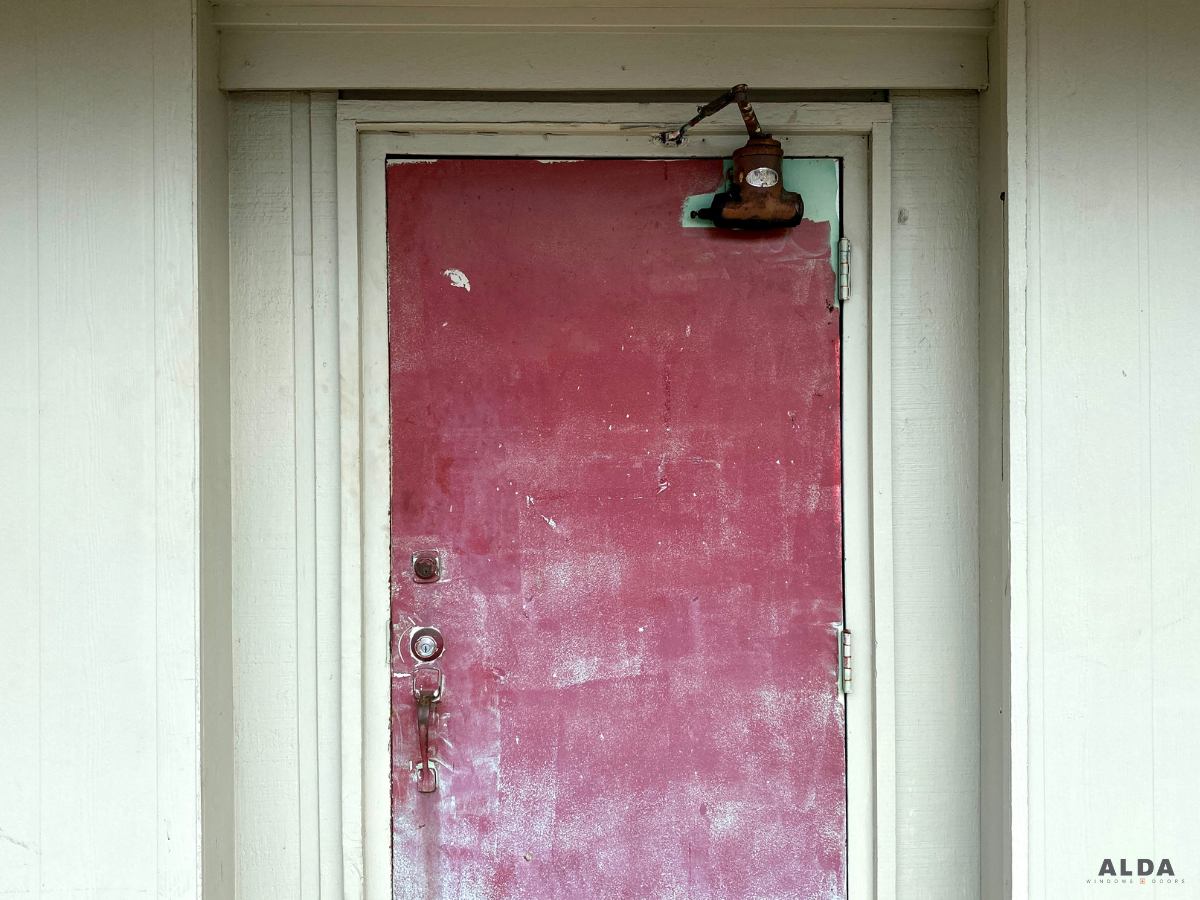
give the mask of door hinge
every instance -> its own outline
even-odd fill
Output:
[[[843,626],[837,630],[838,646],[838,687],[841,694],[849,694],[853,686],[851,631]]]
[[[849,301],[851,288],[850,277],[851,244],[848,238],[842,237],[838,243],[838,296],[839,304],[844,304]]]

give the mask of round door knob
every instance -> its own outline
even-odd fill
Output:
[[[410,638],[410,649],[414,657],[421,662],[430,662],[438,658],[444,652],[444,640],[439,629],[428,626],[415,629]]]

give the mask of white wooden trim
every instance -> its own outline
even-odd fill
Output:
[[[294,395],[295,535],[296,646],[297,668],[297,758],[300,832],[299,851],[299,900],[316,897],[320,887],[318,774],[317,637],[316,621],[317,609],[316,568],[315,354],[313,304],[310,102],[305,94],[291,96],[292,260],[292,286]]]
[[[231,115],[230,194],[257,201],[230,204],[230,339],[233,651],[235,703],[235,823],[237,832],[236,890],[250,897],[271,889],[299,897],[299,853],[311,821],[300,818],[308,810],[299,799],[312,775],[310,756],[301,776],[299,716],[311,712],[300,699],[300,683],[314,659],[297,653],[298,610],[310,600],[297,577],[307,564],[298,557],[311,550],[297,541],[305,514],[297,500],[313,482],[312,468],[297,468],[298,417],[307,415],[296,391],[297,367],[307,363],[295,360],[296,315],[292,307],[301,260],[297,260],[292,207],[296,186],[291,156],[298,148],[296,98],[286,94],[234,107]],[[272,146],[272,154],[254,153],[260,146]],[[251,677],[260,668],[270,672],[270,677]]]
[[[231,368],[230,434],[234,540],[233,611],[237,641],[233,663],[237,686],[236,803],[239,849],[233,868],[240,892],[255,896],[269,888],[298,898],[341,895],[343,850],[340,673],[340,468],[335,181],[335,95],[295,93],[243,100],[233,106],[231,157],[231,327],[227,329]]]
[[[219,6],[215,12],[221,35],[220,79],[224,90],[388,89],[560,91],[583,90],[702,90],[743,81],[759,87],[790,86],[837,89],[982,89],[987,83],[986,34],[992,23],[991,10],[909,9],[598,8],[385,6],[311,7],[291,5],[274,7]]]
[[[316,704],[315,747],[317,762],[315,792],[320,818],[316,826],[320,897],[343,897],[340,670],[341,611],[337,599],[340,595],[339,509],[341,504],[339,386],[336,152],[336,94],[311,94],[309,111],[310,157],[309,187],[311,218],[311,265],[313,337],[313,420],[314,592],[315,663],[312,674]]]
[[[871,581],[873,640],[874,718],[876,848],[876,893],[880,898],[898,895],[896,855],[896,757],[894,604],[892,542],[892,510],[891,283],[892,164],[890,122],[877,122],[871,128],[871,164],[870,387]]]
[[[224,31],[324,32],[335,31],[373,31],[412,32],[448,30],[550,32],[611,30],[665,33],[759,29],[902,30],[928,30],[984,34],[992,27],[993,15],[988,9],[800,7],[671,7],[655,6],[595,7],[400,5],[370,6],[220,5],[213,8],[216,25]]]
[[[363,845],[363,817],[362,654],[363,556],[361,393],[358,291],[358,216],[357,132],[352,122],[342,120],[337,123],[338,308],[340,467],[338,475],[341,496],[339,532],[340,541],[341,675],[341,732],[342,830],[344,895],[354,900],[361,897],[364,878]]]
[[[363,783],[363,848],[366,897],[370,900],[391,900],[391,892],[390,643],[390,421],[387,295],[385,166],[382,148],[368,148],[360,140],[358,178],[359,220],[359,307],[361,360],[363,565],[362,623],[363,657],[362,686]]]
[[[1008,432],[1004,437],[1009,473],[1009,682],[1007,686],[1010,714],[1008,789],[1011,806],[1010,833],[1011,896],[1016,900],[1030,896],[1030,852],[1032,813],[1033,791],[1030,764],[1030,741],[1034,678],[1032,668],[1034,606],[1040,602],[1041,549],[1030,543],[1031,516],[1040,516],[1040,488],[1033,474],[1040,470],[1038,422],[1030,416],[1029,385],[1041,383],[1041,359],[1029,350],[1040,345],[1039,321],[1031,314],[1039,306],[1038,253],[1029,253],[1029,244],[1038,230],[1037,134],[1026,117],[1036,108],[1035,86],[1030,90],[1026,61],[1036,48],[1027,46],[1026,4],[1003,0],[1006,9],[1005,22],[1007,125],[1006,249],[1007,353],[1007,399]]]
[[[444,135],[531,134],[624,135],[645,141],[664,129],[664,123],[684,122],[695,112],[693,103],[603,103],[608,119],[594,122],[597,105],[574,102],[523,102],[501,103],[478,101],[414,102],[343,100],[338,103],[338,118],[355,122],[358,130]],[[874,124],[891,121],[891,107],[886,103],[756,103],[762,119],[769,116],[773,134],[868,134]],[[711,135],[735,136],[745,134],[740,119],[726,115],[707,120],[691,132],[695,138]],[[656,144],[655,153],[695,154],[695,147],[666,148]]]
[[[844,620],[852,635],[854,686],[846,699],[847,757],[847,881],[850,898],[888,896],[877,891],[877,862],[880,847],[887,844],[890,836],[879,829],[877,785],[894,782],[894,773],[881,781],[877,769],[875,710],[879,688],[872,674],[877,630],[873,617],[871,562],[873,534],[871,524],[871,368],[872,350],[869,323],[876,296],[871,265],[875,237],[871,229],[873,197],[869,171],[874,165],[875,144],[868,137],[841,152],[844,160],[842,224],[843,234],[851,240],[851,300],[842,306],[842,404],[844,576]]]
[[[677,105],[587,104],[520,105],[397,103],[387,105],[339,102],[338,155],[342,459],[342,647],[344,852],[347,896],[389,900],[391,893],[388,629],[389,605],[388,501],[389,467],[384,166],[387,153],[571,156],[725,156],[741,143],[737,127],[719,124],[698,130],[690,146],[678,151],[648,142],[652,129],[679,118]],[[893,689],[890,646],[875,649],[892,635],[891,596],[889,318],[887,314],[890,207],[889,107],[885,104],[834,105],[822,120],[820,105],[765,105],[761,107],[791,155],[837,155],[847,159],[845,230],[860,249],[853,274],[859,288],[847,309],[848,364],[857,368],[846,384],[861,400],[848,408],[848,434],[870,435],[870,446],[847,447],[844,476],[848,495],[857,497],[858,515],[847,508],[847,620],[856,631],[859,672],[874,672],[874,679],[862,678],[847,706],[851,816],[855,819],[849,862],[854,900],[891,896],[894,882],[895,778]],[[864,136],[870,139],[870,225]],[[862,399],[883,408],[881,423]],[[474,127],[448,127],[434,116]]]
[[[978,894],[980,717],[979,712],[979,381],[978,98],[971,95],[894,95],[892,99],[891,341],[892,581],[894,586],[896,751],[898,778],[896,829],[897,895],[970,898]],[[879,578],[887,578],[890,567],[880,564]]]

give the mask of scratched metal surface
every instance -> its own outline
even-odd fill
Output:
[[[827,223],[808,222],[783,234],[747,236],[679,226],[682,198],[714,189],[720,163],[702,160],[542,162],[476,159],[390,165],[387,174],[393,460],[393,857],[395,898],[570,898],[843,897],[845,857],[844,715],[835,693],[832,624],[842,617],[838,321]],[[415,621],[444,629],[446,692],[432,731],[442,784],[435,795],[415,791],[416,718],[402,633]],[[448,577],[437,585],[412,583],[410,553],[432,547],[444,552]]]

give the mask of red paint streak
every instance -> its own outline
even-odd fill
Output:
[[[717,161],[593,161],[548,165],[526,160],[448,160],[388,168],[392,434],[393,618],[400,636],[411,621],[443,628],[446,693],[432,731],[434,756],[442,761],[439,793],[417,794],[409,767],[417,753],[415,708],[407,678],[393,678],[394,893],[396,897],[842,897],[845,878],[844,719],[835,695],[836,645],[830,625],[842,617],[838,338],[827,225],[807,222],[788,232],[750,237],[678,225],[683,198],[712,188]],[[424,586],[410,580],[410,553],[435,546],[445,553],[448,580]],[[392,665],[401,677],[413,667],[397,640]],[[446,269],[465,272],[472,291],[453,287]]]

